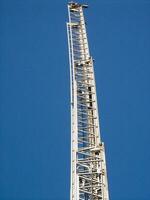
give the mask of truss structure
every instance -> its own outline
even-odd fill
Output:
[[[83,5],[76,3],[71,2],[68,5],[69,22],[67,24],[68,43],[69,49],[70,70],[71,94],[71,175],[70,200],[109,200],[106,167],[105,156],[104,143],[101,142],[100,134],[99,119],[97,101],[95,81],[93,64],[93,60],[90,55],[86,31],[83,9],[88,7],[87,5]]]

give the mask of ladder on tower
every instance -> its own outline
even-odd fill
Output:
[[[88,6],[72,2],[68,4],[68,9],[69,21],[67,24],[68,44],[69,48],[70,74],[71,107],[71,177],[70,196],[70,200],[109,200],[106,166],[104,144],[101,140],[100,135],[99,119],[97,101],[96,89],[94,72],[93,61],[92,57],[90,55],[87,36],[84,17],[83,8],[87,8]]]

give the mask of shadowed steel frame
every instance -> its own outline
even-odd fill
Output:
[[[69,50],[70,74],[70,81],[71,103],[71,172],[70,195],[70,200],[109,200],[106,166],[105,157],[105,153],[104,144],[101,140],[100,135],[100,130],[98,110],[95,80],[94,73],[93,60],[90,55],[84,18],[83,9],[88,7],[87,5],[83,5],[76,3],[70,2],[72,3],[68,3],[68,9],[69,21],[67,25],[68,44]]]

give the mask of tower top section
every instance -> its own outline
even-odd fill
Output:
[[[75,11],[77,9],[81,7],[84,8],[88,8],[88,5],[86,4],[80,4],[72,1],[68,3],[68,5],[71,10],[71,11]]]

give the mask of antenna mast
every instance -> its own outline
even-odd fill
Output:
[[[70,2],[68,5],[68,9],[69,21],[67,24],[68,44],[69,48],[70,74],[71,107],[71,177],[70,196],[70,200],[109,200],[109,196],[108,189],[105,156],[104,144],[101,140],[100,135],[99,119],[97,101],[95,80],[94,73],[93,60],[91,56],[90,57],[88,42],[86,31],[83,9],[88,7],[87,5],[77,4],[79,3]]]

